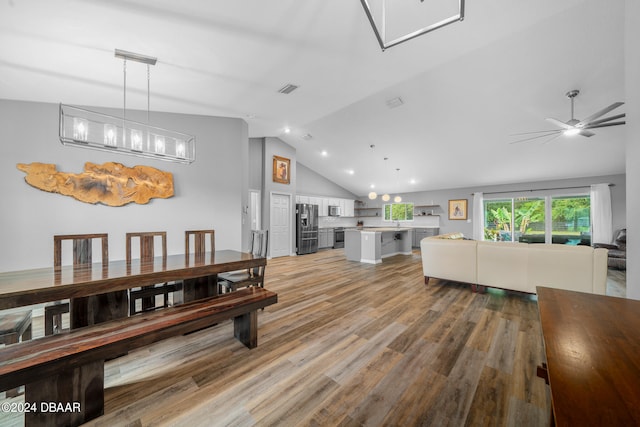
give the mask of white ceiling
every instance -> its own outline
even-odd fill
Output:
[[[277,136],[297,149],[297,160],[357,195],[365,195],[373,182],[379,192],[401,192],[624,173],[624,126],[598,129],[592,138],[563,136],[549,143],[508,144],[516,139],[512,134],[554,128],[543,119],[551,116],[565,121],[570,118],[570,104],[564,93],[571,89],[580,89],[575,108],[576,118],[583,118],[616,101],[624,101],[624,1],[580,0],[467,0],[466,19],[381,52],[359,0],[183,0],[5,0],[0,6],[0,98],[122,108],[122,61],[113,56],[116,48],[158,57],[158,64],[151,69],[151,110],[245,118],[251,137]],[[142,64],[128,63],[127,108],[146,109],[146,70]],[[288,96],[276,92],[288,82],[301,86]],[[386,101],[399,96],[405,103],[394,109],[387,108]]]

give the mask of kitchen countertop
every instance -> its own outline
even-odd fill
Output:
[[[352,231],[373,232],[399,232],[412,230],[414,228],[408,227],[367,227],[363,228],[351,228],[346,230],[348,231]]]
[[[435,228],[441,228],[438,226],[405,226],[399,227],[399,228],[394,226],[386,227],[382,226],[378,227],[373,226],[369,227],[365,226],[366,227],[345,227],[345,231],[346,230],[372,231],[384,229],[385,230],[390,230],[395,229],[393,230],[404,229],[414,229]]]

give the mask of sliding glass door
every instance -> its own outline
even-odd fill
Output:
[[[589,245],[591,241],[590,200],[588,195],[576,196],[550,196],[534,198],[525,197],[484,200],[484,216],[485,220],[484,235],[484,240],[503,241],[510,241],[528,243],[554,243],[578,245]]]
[[[551,228],[552,242],[555,243],[575,245],[591,245],[591,239],[590,196],[574,196],[570,197],[552,197],[552,223]]]
[[[485,210],[485,240],[504,241],[522,241],[532,243],[536,242],[545,243],[545,198],[523,198],[514,199],[487,200],[484,202]]]

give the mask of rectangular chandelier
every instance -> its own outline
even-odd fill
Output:
[[[389,48],[440,28],[464,19],[465,0],[449,0],[436,2],[421,0],[408,1],[386,0],[360,0],[379,44],[383,51]]]
[[[190,135],[153,126],[68,105],[60,104],[59,136],[62,144],[84,148],[120,153],[161,160],[189,164],[195,160],[195,137]]]

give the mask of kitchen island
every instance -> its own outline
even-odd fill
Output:
[[[394,227],[373,227],[375,228],[345,229],[345,254],[348,260],[376,264],[382,262],[383,258],[399,254],[406,255],[412,255],[412,228]]]

